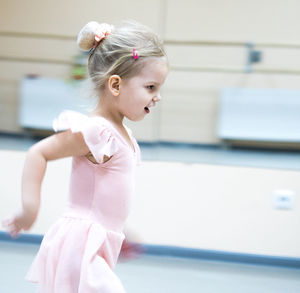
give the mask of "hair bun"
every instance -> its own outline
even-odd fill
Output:
[[[95,21],[90,21],[92,22],[87,23],[81,30],[78,35],[77,42],[78,47],[83,50],[86,51],[88,51],[92,49],[94,45],[95,40],[95,36],[98,26],[99,28],[99,23]]]
[[[99,23],[95,21],[90,21],[92,22],[87,23],[81,30],[78,35],[77,42],[79,48],[85,51],[89,51],[90,50],[99,42],[112,32],[113,28],[114,27],[110,25],[105,23],[99,24]]]

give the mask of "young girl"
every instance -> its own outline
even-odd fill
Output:
[[[27,276],[28,280],[39,283],[39,291],[45,293],[88,293],[92,292],[105,293],[116,293],[125,292],[119,280],[112,271],[116,263],[124,237],[123,230],[128,213],[134,185],[134,168],[139,159],[139,148],[129,129],[123,123],[124,116],[133,121],[142,120],[161,99],[160,91],[168,72],[168,63],[161,41],[147,28],[136,23],[126,23],[118,27],[90,22],[79,32],[78,41],[80,49],[91,50],[88,65],[89,74],[94,86],[95,93],[99,98],[97,108],[88,116],[72,111],[64,111],[54,122],[54,131],[62,131],[43,140],[31,147],[26,158],[22,180],[22,211],[3,223],[11,235],[16,236],[20,231],[30,229],[37,216],[40,203],[40,189],[48,161],[70,156],[73,156],[69,198],[65,213],[50,229],[45,235],[38,253]]]

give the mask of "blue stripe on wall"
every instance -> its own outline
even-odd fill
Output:
[[[0,241],[7,241],[17,243],[21,243],[35,244],[40,245],[41,241],[42,243],[43,235],[37,234],[19,234],[21,235],[14,239],[9,236],[6,232],[0,231]]]
[[[172,246],[150,245],[143,245],[145,253],[149,255],[159,256],[164,257],[179,257],[203,260],[219,261],[240,263],[260,265],[280,266],[285,267],[300,269],[300,258],[295,258],[275,256],[257,255],[254,254],[238,253],[219,251],[189,248]],[[21,234],[17,239],[12,239],[7,233],[0,231],[0,241],[7,241],[24,244],[24,243],[40,245],[44,235],[34,234]]]
[[[242,263],[260,265],[282,266],[287,267],[300,269],[300,258],[295,258],[275,256],[259,255],[251,254],[220,251],[199,249],[171,246],[145,245],[145,249],[147,254],[151,255],[175,257],[180,257],[197,259],[229,262]]]

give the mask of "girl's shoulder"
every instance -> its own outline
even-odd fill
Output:
[[[119,143],[112,126],[105,118],[99,116],[95,117],[90,117],[86,115],[76,111],[66,110],[61,113],[53,122],[53,128],[55,132],[70,130],[73,132],[71,133],[81,132],[83,136],[85,142],[95,159],[99,163],[103,163],[103,157],[110,157],[118,151],[119,147]]]
[[[100,130],[100,132],[105,130],[109,130],[113,134],[118,132],[114,127],[112,123],[103,117],[99,116],[89,116],[79,112],[71,110],[65,110],[60,113],[58,117],[54,119],[53,124],[53,128],[55,132],[63,131],[69,129],[73,132],[78,132],[90,129],[95,130],[94,135],[98,136]],[[131,135],[132,133],[131,131],[127,126],[126,128]]]

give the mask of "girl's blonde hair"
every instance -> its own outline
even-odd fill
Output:
[[[110,33],[94,48],[89,57],[88,62],[88,70],[94,89],[97,93],[104,88],[105,83],[111,75],[119,75],[121,78],[126,79],[138,75],[149,57],[167,57],[162,42],[156,34],[147,27],[136,22],[131,21],[127,21],[118,26],[114,27],[111,33]],[[136,60],[133,56],[133,50],[137,51],[138,57]]]

